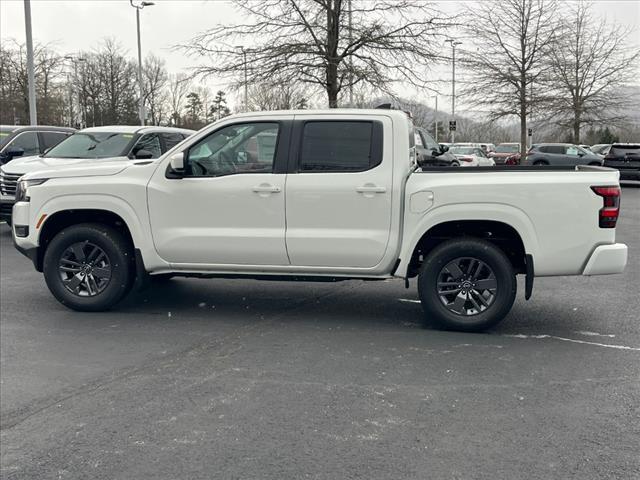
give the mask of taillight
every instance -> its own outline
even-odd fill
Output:
[[[466,156],[459,157],[460,160],[466,162],[473,162],[474,158],[472,157],[467,156]]]
[[[603,207],[599,211],[599,228],[615,228],[619,214],[620,204],[620,197],[621,191],[619,186],[592,186],[591,188],[595,193],[603,198]]]

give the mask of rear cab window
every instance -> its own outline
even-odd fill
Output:
[[[304,122],[299,159],[299,172],[304,173],[352,172],[360,172],[372,169],[379,165],[382,161],[382,152],[383,130],[381,121],[357,120],[312,120]],[[415,136],[410,134],[410,143],[415,143]]]
[[[628,155],[639,156],[640,154],[640,145],[636,144],[631,144],[629,145],[612,145],[609,151],[610,156],[620,157],[624,157]]]

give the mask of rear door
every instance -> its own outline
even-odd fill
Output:
[[[390,118],[365,116],[354,114],[320,120],[304,116],[296,116],[286,191],[286,245],[291,264],[297,266],[345,267],[364,268],[374,267],[382,260],[388,244],[392,212],[393,163],[392,158],[392,124]]]

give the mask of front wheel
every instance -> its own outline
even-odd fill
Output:
[[[482,331],[494,326],[506,316],[514,303],[517,286],[515,275],[511,264],[504,252],[489,242],[479,239],[456,239],[446,241],[435,248],[425,259],[422,265],[418,281],[419,294],[425,314],[425,319],[444,329],[473,332]]]
[[[59,232],[53,239],[46,250],[43,263],[43,273],[48,287],[56,299],[69,308],[80,311],[100,311],[109,309],[125,296],[131,288],[134,277],[134,260],[132,248],[129,241],[118,231],[108,226],[99,224],[80,224],[71,226]]]

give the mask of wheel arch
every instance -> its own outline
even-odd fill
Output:
[[[41,226],[38,239],[39,243],[37,256],[34,263],[38,271],[42,271],[42,267],[44,255],[47,248],[52,239],[61,231],[70,226],[85,223],[95,223],[107,225],[121,232],[134,248],[135,244],[131,229],[125,220],[118,214],[112,211],[103,209],[87,208],[75,209],[65,209],[46,216],[44,221]]]
[[[490,241],[503,250],[510,259],[517,273],[526,273],[526,256],[530,255],[531,259],[535,258],[537,251],[537,239],[533,225],[525,213],[516,208],[503,205],[476,205],[461,204],[439,207],[428,213],[418,222],[401,254],[401,261],[395,273],[396,276],[408,278],[416,276],[423,256],[440,243],[453,238],[470,237],[480,238]]]

